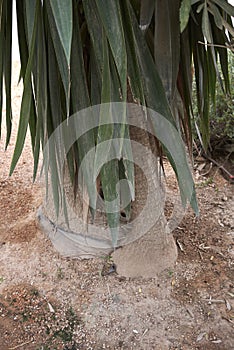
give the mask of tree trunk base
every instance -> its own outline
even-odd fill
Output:
[[[117,269],[117,274],[127,277],[136,277],[153,278],[158,276],[162,271],[172,269],[174,266],[177,259],[178,253],[174,238],[171,234],[165,235],[165,227],[161,226],[159,222],[159,227],[156,227],[141,238],[133,242],[114,251],[112,257]],[[159,232],[163,230],[164,228],[164,232]]]

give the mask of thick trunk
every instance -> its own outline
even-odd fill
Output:
[[[133,158],[135,166],[135,199],[132,203],[131,219],[129,223],[121,224],[118,245],[119,248],[114,251],[112,255],[118,273],[125,276],[132,277],[140,276],[145,277],[155,277],[164,270],[173,267],[177,257],[177,250],[173,237],[169,232],[164,214],[164,193],[158,168],[157,148],[154,137],[145,131],[145,118],[141,112],[139,116],[134,112],[132,118],[136,118],[134,125],[138,125],[139,127],[130,126],[130,134],[133,152]],[[57,219],[55,212],[51,194],[49,196],[50,200],[46,202],[43,209],[39,214],[39,221],[43,230],[49,237],[57,250],[63,255],[78,258],[87,258],[95,256],[101,256],[113,252],[111,238],[104,214],[97,213],[94,224],[89,216],[88,220],[89,225],[85,225],[84,215],[87,211],[87,207],[79,196],[74,206],[72,203],[73,192],[69,184],[68,186],[67,192],[68,204],[71,204],[68,209],[68,215],[69,227],[67,226],[65,217],[62,211]]]
[[[137,227],[133,227],[133,231],[139,231],[144,232],[144,227],[149,222],[154,223],[143,236],[136,240],[116,250],[112,255],[115,265],[116,263],[118,273],[127,277],[135,277],[139,276],[146,277],[155,277],[161,272],[166,269],[170,269],[174,265],[177,258],[177,249],[174,239],[167,226],[167,222],[164,215],[164,192],[162,186],[158,164],[156,142],[154,138],[151,134],[147,133],[144,118],[140,115],[134,115],[133,118],[137,118],[137,123],[140,128],[130,127],[131,140],[143,146],[144,150],[139,152],[139,147],[133,147],[133,157],[135,164],[143,164],[143,170],[135,165],[135,176],[136,198],[132,205],[132,220],[139,216],[145,206],[147,205],[147,210],[142,221]]]

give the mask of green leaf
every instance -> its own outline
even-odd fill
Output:
[[[102,88],[102,94],[101,99],[102,103],[100,107],[100,122],[105,125],[100,125],[98,129],[97,142],[96,152],[95,157],[95,177],[99,174],[103,163],[105,163],[108,157],[112,143],[113,129],[112,116],[111,105],[106,103],[111,102],[111,77],[109,61],[109,55],[108,44],[105,36],[103,34],[103,63]],[[106,141],[106,151],[103,155],[102,143]],[[98,147],[100,143],[101,147]]]
[[[207,49],[208,55],[207,57],[208,61],[208,65],[209,87],[209,91],[212,101],[213,104],[215,104],[216,91],[216,87],[217,75],[216,68],[214,60],[214,55],[213,57],[214,51],[213,53],[214,49],[213,47],[208,47]],[[208,127],[209,129],[209,124]]]
[[[66,24],[65,28],[61,29],[58,26],[60,19],[61,21],[62,14],[64,10],[64,7],[63,5],[56,15],[54,11],[56,7],[52,6],[53,1],[45,1],[47,16],[48,14],[48,19],[50,26],[50,31],[55,51],[59,69],[61,76],[64,88],[64,92],[66,99],[66,111],[67,117],[69,113],[70,101],[70,53],[65,48],[65,47],[70,50],[70,41],[72,38],[72,31],[66,30],[68,25],[68,27],[72,26],[72,20],[70,21],[70,16],[72,16],[72,12],[70,10],[70,4],[71,0],[68,0],[68,12],[69,16],[65,16],[65,20]],[[68,40],[68,47],[64,40]],[[67,2],[63,2],[64,6],[66,4]],[[58,4],[57,0],[54,2]],[[61,30],[63,31],[61,35]]]
[[[12,125],[12,120],[11,97],[11,74],[12,54],[11,56],[12,48],[12,0],[8,0],[10,1],[4,1],[5,19],[5,34],[4,57],[4,74],[5,80],[6,102],[6,124],[7,128],[6,145],[6,149],[8,145],[10,140]]]
[[[25,10],[25,4],[21,1],[17,1],[16,4],[17,23],[18,33],[18,38],[20,57],[21,66],[20,77],[21,78],[25,79],[25,77],[27,66],[29,56],[28,51],[29,47],[28,46],[27,37],[26,32],[27,34],[27,30],[25,27],[27,20],[25,20],[26,13]],[[33,152],[34,152],[35,142],[37,132],[36,127],[37,123],[37,119],[34,101],[32,99],[31,108],[29,122],[30,133]]]
[[[148,28],[151,22],[153,15],[155,7],[155,0],[146,0],[141,2],[140,21],[140,27],[143,32],[145,32]]]
[[[40,0],[37,0],[35,16],[35,20],[34,24],[32,37],[31,44],[29,52],[29,58],[28,62],[25,76],[24,81],[24,87],[22,101],[21,105],[20,118],[17,137],[16,143],[12,160],[10,170],[10,175],[12,174],[18,161],[23,149],[24,144],[30,116],[32,99],[33,98],[31,82],[31,75],[36,42],[37,25],[39,8],[40,4]]]
[[[17,18],[18,38],[19,48],[21,67],[21,71],[20,76],[24,79],[26,72],[26,71],[29,55],[28,51],[29,49],[27,41],[27,36],[26,34],[27,30],[25,27],[25,10],[24,3],[21,1],[16,1],[16,10]]]
[[[228,39],[225,33],[225,30],[222,30],[222,31],[215,26],[213,26],[213,30],[214,42],[218,45],[224,46],[222,47],[216,46],[215,49],[217,53],[218,51],[221,67],[221,69],[223,74],[225,85],[226,93],[230,93],[229,71],[228,66],[228,56],[226,48],[225,50],[226,42],[228,42]]]
[[[180,29],[181,33],[183,32],[186,27],[188,23],[190,14],[191,6],[191,0],[182,0],[180,8]]]
[[[164,0],[163,5],[160,1],[156,3],[155,12],[155,23],[154,46],[154,54],[156,66],[164,87],[169,103],[173,101],[175,95],[178,72],[179,68],[180,36],[179,13],[179,0],[174,0],[172,4],[169,0]]]
[[[41,140],[43,145],[44,139],[43,135],[44,133],[43,126],[44,120],[43,116],[48,116],[48,81],[47,70],[46,68],[48,65],[46,53],[46,48],[44,27],[43,14],[43,10],[41,4],[39,7],[38,19],[37,38],[36,56],[35,56],[36,64],[33,70],[35,78],[35,88],[37,112],[36,128],[34,132],[35,136],[35,143],[33,149],[34,160],[34,164],[33,179],[35,180],[38,168]],[[33,102],[32,107],[31,116],[32,116],[36,113],[35,108]],[[31,133],[32,136],[32,127],[30,127]],[[31,117],[30,120],[33,118]]]
[[[48,85],[49,101],[51,112],[51,119],[52,117],[51,123],[53,127],[52,131],[53,130],[55,130],[62,122],[64,118],[63,119],[62,102],[62,94],[60,90],[61,79],[60,78],[58,63],[57,63],[55,51],[50,33],[48,33],[47,36],[47,41],[48,63]]]
[[[213,14],[216,26],[220,29],[222,30],[223,24],[223,22],[222,17],[218,8],[218,7],[211,2],[209,2],[209,8],[208,8],[211,13]]]
[[[106,37],[107,37],[116,66],[121,84],[121,91],[122,101],[126,101],[127,97],[127,58],[125,41],[122,18],[120,3],[118,1],[112,0],[107,1],[103,0],[96,0],[96,2],[99,13],[100,18],[103,24],[104,29]],[[122,139],[125,133],[126,111],[123,111],[122,118],[121,131],[120,140]],[[119,159],[122,151],[122,142],[120,141],[119,153],[118,157]]]
[[[175,127],[175,123],[171,114],[162,84],[155,68],[155,66],[148,48],[144,45],[142,33],[139,30],[135,16],[129,6],[128,8],[134,30],[135,39],[134,41],[136,46],[142,73],[147,104],[152,110],[159,113],[163,118],[158,120],[153,113],[150,117],[154,132],[156,136],[164,146],[169,160],[173,167],[177,177],[182,199],[188,199],[197,214],[198,210],[196,200],[190,195],[193,193],[194,185],[190,170],[188,166],[187,160],[183,143]]]
[[[199,14],[204,8],[205,4],[206,3],[201,3],[197,8],[196,12]]]
[[[120,6],[119,1],[111,0],[106,1],[104,0],[96,0],[97,7],[99,12],[99,15],[103,24],[108,41],[112,51],[113,56],[118,72],[121,81],[123,101],[126,101],[127,87],[127,59],[123,26]]]
[[[83,54],[83,50],[79,26],[78,7],[74,4],[73,12],[74,16],[73,25],[73,35],[71,55],[71,74],[73,78],[71,82],[71,97],[72,113],[75,113],[81,110],[90,106],[90,99],[89,95],[87,77],[84,65]],[[82,171],[84,177],[84,181],[89,195],[90,203],[90,207],[94,209],[96,208],[96,182],[93,178],[93,173],[94,155],[90,153],[89,162],[81,163]],[[81,137],[81,138],[77,140],[77,144],[80,163],[83,159],[87,155],[90,150],[95,148],[94,130],[90,130]],[[80,126],[81,130],[85,128],[85,124],[84,126],[82,117],[80,121]]]
[[[206,0],[205,1],[205,5],[203,10],[202,23],[202,29],[204,37],[206,38],[209,43],[212,43],[212,37],[211,30],[210,26],[209,17],[207,6],[207,4]]]
[[[145,43],[144,37],[139,27],[133,11],[127,2],[126,11],[129,11],[129,17],[131,20],[131,24],[133,28],[135,49],[137,54],[141,71],[140,76],[144,89],[145,100],[147,101],[147,106],[158,112],[163,115],[175,125],[175,123],[169,107],[169,106],[161,80],[156,68],[153,58],[148,47]],[[154,97],[157,96],[157,98]]]
[[[191,44],[189,38],[189,28],[187,27],[181,35],[181,39],[180,41],[181,45],[180,58],[180,62],[178,78],[177,83],[178,92],[181,98],[183,104],[181,107],[176,98],[174,101],[173,108],[179,114],[178,119],[178,130],[180,127],[179,125],[182,121],[183,128],[183,132],[185,136],[186,143],[188,144],[188,150],[192,156],[192,150],[191,143],[192,145],[191,120],[191,116],[193,115],[192,104],[192,69],[191,71],[192,63],[192,59]]]
[[[102,37],[102,27],[101,20],[99,16],[97,6],[95,1],[91,2],[89,1],[83,0],[83,5],[86,19],[90,36],[92,41],[93,51],[95,55],[98,69],[100,71],[100,75],[103,68],[103,58]]]
[[[90,87],[91,93],[90,91],[91,104],[93,105],[97,105],[101,103],[101,76],[100,67],[98,66],[94,51],[92,46],[90,52],[90,77],[91,75],[90,82]]]
[[[59,35],[60,41],[64,50],[66,57],[68,67],[70,64],[70,62],[71,44],[72,40],[72,15],[73,17],[72,10],[72,0],[51,0],[50,4],[55,22],[56,26],[56,29]]]
[[[130,197],[133,201],[135,197],[134,186],[134,166],[133,162],[128,161],[133,159],[131,145],[129,141],[130,140],[129,129],[129,125],[123,125],[115,123],[113,133],[115,152],[116,158],[121,159],[119,158],[123,157],[122,162],[124,167],[125,177],[131,185],[127,187],[129,188]],[[111,83],[111,97],[112,101],[116,101],[121,102],[121,99],[119,95],[120,85],[117,70],[112,56],[111,54],[110,61]],[[115,104],[115,102],[112,106],[113,119],[118,118],[117,116],[126,114],[126,104]],[[122,146],[122,153],[120,157],[119,151]],[[123,129],[125,130],[125,134],[123,136]]]
[[[228,14],[232,17],[234,17],[234,6],[233,6],[225,0],[213,0],[213,2],[214,2],[218,5]]]
[[[142,81],[141,72],[136,48],[134,42],[135,38],[128,9],[126,8],[126,4],[124,1],[123,6],[123,11],[122,9],[123,16],[124,30],[126,34],[126,45],[128,61],[128,81],[134,101],[143,105],[145,105],[144,89]]]
[[[120,193],[117,192],[117,184],[119,181],[119,170],[118,161],[119,160],[115,159],[103,165],[101,172],[101,180],[103,193],[104,195],[106,211],[107,218],[111,233],[113,247],[117,247],[117,243],[119,230],[120,206]]]
[[[1,132],[2,116],[3,98],[3,69],[4,61],[3,54],[0,54],[0,140],[1,138]],[[3,22],[4,24],[3,15],[2,18],[0,22],[0,53],[3,53],[4,41],[4,30],[2,29],[4,25]],[[0,5],[0,14],[2,11],[2,0],[1,0]]]
[[[157,116],[154,111],[149,111],[150,120],[152,124],[153,128],[154,134],[164,147],[167,156],[175,172],[180,190],[181,197],[183,205],[185,206],[188,200],[196,214],[198,214],[198,208],[196,199],[194,196],[194,184],[190,169],[188,165],[188,162],[183,141],[180,135],[177,130],[167,119],[162,116]]]
[[[205,46],[197,43],[200,41],[204,41],[203,30],[200,25],[204,18],[200,14],[197,18],[199,25],[199,30],[193,26],[191,35],[193,42],[193,58],[195,69],[196,86],[197,94],[197,103],[199,115],[199,124],[200,132],[202,136],[202,141],[204,149],[206,150],[208,146],[209,142],[209,112],[210,90],[209,71],[208,54]]]
[[[27,29],[28,47],[30,47],[32,38],[33,29],[35,18],[36,0],[25,0],[25,7],[26,17],[25,15]]]

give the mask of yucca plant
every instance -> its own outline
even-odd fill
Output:
[[[192,74],[195,73],[201,137],[205,148],[209,145],[209,100],[215,99],[217,78],[223,86],[224,92],[228,94],[230,88],[227,55],[228,50],[233,50],[233,26],[231,18],[234,14],[234,8],[225,0],[127,0],[123,1],[115,0],[16,0],[17,21],[21,68],[20,77],[23,81],[23,92],[18,133],[10,173],[14,170],[23,149],[27,129],[30,129],[34,162],[34,178],[36,177],[40,152],[44,150],[46,155],[45,164],[47,182],[50,176],[56,213],[59,217],[62,207],[69,227],[69,216],[66,212],[66,194],[64,188],[64,172],[69,176],[74,198],[80,195],[78,187],[78,174],[80,170],[85,191],[86,204],[82,201],[75,205],[80,207],[86,221],[95,220],[98,194],[103,197],[111,236],[111,244],[114,248],[120,245],[120,216],[130,222],[137,217],[143,205],[139,200],[147,190],[144,177],[134,162],[133,141],[142,144],[161,160],[163,154],[167,156],[176,174],[183,204],[189,201],[197,214],[198,210],[193,182],[182,140],[186,142],[190,156],[192,141],[191,131],[192,109]],[[11,108],[11,86],[12,0],[0,0],[0,112],[2,108],[2,89],[4,80],[6,93],[6,123],[7,127],[6,148],[10,140],[12,115]],[[98,123],[74,142],[66,152],[66,170],[62,169],[60,156],[65,147],[63,130],[59,139],[48,143],[58,127],[64,122],[70,128],[66,138],[72,137],[75,127],[86,130],[85,119],[81,118],[73,124],[71,116],[85,109],[92,115],[93,111],[90,106],[100,105],[98,112]],[[155,171],[156,165],[146,153],[145,159],[149,172],[148,186],[152,193],[160,188],[152,184],[160,184],[160,177]],[[160,257],[162,246],[167,240],[163,213],[150,232],[157,232],[154,227],[160,227],[161,233],[154,236],[160,247],[154,255]],[[126,180],[129,203],[121,205],[124,194],[115,188],[120,180]],[[118,138],[118,142],[114,144],[114,157],[105,163],[113,149],[112,140]],[[118,104],[121,117],[115,118],[114,103]],[[134,228],[125,234],[125,243],[130,241]],[[82,162],[92,148],[94,152],[87,163]],[[135,124],[130,126],[131,107],[135,115]],[[217,63],[220,61],[224,82],[221,81]],[[110,201],[114,201],[112,211],[107,210]],[[149,124],[152,135],[146,130]],[[107,148],[100,147],[104,141]],[[135,109],[136,105],[143,107]],[[166,254],[170,255],[166,247]]]

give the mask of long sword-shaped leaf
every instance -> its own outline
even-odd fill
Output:
[[[159,0],[156,2],[155,13],[155,24],[154,47],[154,53],[157,69],[163,83],[164,88],[170,103],[173,101],[175,95],[176,85],[179,67],[180,34],[179,13],[179,0],[174,0],[172,4],[169,0]]]
[[[102,164],[106,163],[106,158],[107,160],[111,148],[112,142],[111,140],[113,136],[113,128],[112,117],[111,104],[105,104],[111,101],[111,77],[109,61],[109,50],[107,41],[105,35],[103,35],[103,63],[102,86],[102,95],[101,99],[102,103],[100,107],[100,121],[105,125],[100,125],[98,129],[97,142],[96,152],[95,157],[95,177],[101,171]],[[99,145],[106,141],[106,152],[107,153],[103,154],[103,149]]]
[[[25,19],[27,30],[28,47],[30,47],[31,41],[32,39],[33,29],[35,18],[36,0],[25,0],[25,10],[26,14]]]
[[[95,166],[94,170],[97,175],[101,169],[101,180],[107,214],[107,218],[111,233],[113,246],[115,247],[117,242],[119,229],[119,217],[120,199],[118,195],[116,195],[116,186],[119,179],[118,159],[113,159],[108,162],[108,156],[113,146],[112,137],[113,139],[114,126],[112,119],[112,115],[111,104],[105,104],[105,102],[111,101],[111,76],[109,58],[109,49],[106,37],[103,32],[103,63],[102,88],[102,103],[100,107],[100,120],[103,125],[99,126],[98,131],[97,144],[95,158]],[[114,201],[115,205],[110,207],[109,202]],[[106,148],[105,146],[106,153],[104,154],[103,145],[105,141]]]
[[[74,3],[74,7],[73,11],[74,15],[73,28],[73,35],[71,57],[71,73],[73,77],[71,84],[71,97],[72,113],[76,113],[81,110],[90,106],[90,100],[88,88],[87,77],[84,64],[83,55],[83,49],[80,32],[79,25],[78,8]],[[94,209],[96,208],[96,182],[93,178],[93,171],[94,158],[93,153],[89,158],[89,162],[82,163],[83,158],[87,155],[89,151],[95,147],[94,130],[90,130],[86,133],[79,139],[77,141],[78,152],[85,184],[89,195],[90,207]],[[84,120],[81,118],[79,127],[81,130],[85,129]]]
[[[68,67],[70,64],[71,45],[72,39],[72,26],[73,28],[72,19],[72,15],[73,17],[72,10],[72,0],[51,0],[50,4],[55,22],[57,31],[59,35],[60,41],[64,50]]]
[[[120,80],[121,84],[121,89],[122,101],[126,101],[127,95],[127,58],[125,41],[120,3],[119,1],[111,0],[107,1],[103,0],[96,0],[97,7],[99,12],[99,15],[103,24],[105,31],[113,56],[116,65]],[[126,111],[123,111],[122,119],[121,132],[121,138],[123,139],[125,133]],[[120,146],[118,158],[120,158],[122,150],[122,144],[120,140]]]
[[[32,145],[34,158],[34,162],[33,181],[36,177],[37,166],[39,157],[38,136],[36,135],[40,135],[40,128],[38,128],[38,123],[35,104],[34,96],[39,103],[43,103],[41,96],[39,100],[37,97],[37,74],[34,74],[35,80],[34,79],[35,84],[34,89],[35,97],[32,93],[31,106],[29,124]],[[26,0],[23,7],[22,11],[23,17],[23,27],[25,26],[26,31],[21,33],[22,36],[20,45],[25,38],[27,42],[27,45],[25,41],[25,45],[29,48],[23,53],[21,49],[21,54],[28,55],[28,49],[30,49],[32,38],[34,24],[35,20],[36,0]],[[40,48],[40,40],[38,40],[38,28],[37,31],[37,36],[36,40],[38,44],[35,49],[38,50],[38,45]],[[38,25],[40,25],[41,18],[39,18],[39,10],[38,12]],[[25,74],[26,68],[22,68],[25,69],[23,76],[23,80]],[[34,64],[32,66],[32,72],[34,67],[36,68]],[[39,8],[42,7],[40,3]],[[36,153],[35,150],[35,144],[36,146]],[[42,70],[39,74],[41,75]],[[34,58],[37,56],[35,54]],[[26,37],[23,36],[26,34]]]
[[[209,15],[207,7],[207,0],[205,0],[203,11],[202,20],[202,28],[203,34],[206,39],[209,43],[212,43],[212,35],[210,26]]]
[[[103,68],[103,58],[102,37],[102,26],[100,18],[98,14],[97,6],[95,1],[92,2],[84,0],[82,1],[83,5],[86,19],[88,28],[92,43],[94,53],[96,58],[97,66],[100,72],[100,75]]]
[[[147,100],[147,106],[160,113],[165,116],[165,118],[175,125],[175,123],[169,107],[169,106],[161,80],[156,68],[153,58],[148,47],[145,42],[144,36],[140,30],[132,8],[129,5],[129,3],[125,3],[127,4],[126,10],[130,11],[129,12],[129,18],[131,18],[131,24],[133,28],[135,48],[141,69],[141,75],[143,83],[145,99]]]
[[[229,71],[228,66],[228,56],[227,51],[224,47],[225,47],[227,42],[228,42],[228,39],[226,35],[224,30],[221,31],[218,27],[214,26],[212,28],[213,30],[214,42],[219,45],[223,47],[218,47],[220,46],[215,47],[216,52],[218,52],[220,60],[221,68],[223,74],[226,92],[226,93],[230,93]]]
[[[52,38],[58,64],[64,88],[64,91],[66,99],[66,105],[67,117],[69,113],[70,101],[70,50],[69,52],[71,46],[70,42],[72,39],[72,12],[71,8],[72,4],[71,0],[66,1],[68,2],[60,1],[48,1],[48,0],[44,3],[46,4],[46,9],[50,26],[50,30]],[[59,26],[61,19],[65,10],[64,6],[68,5],[67,14],[69,15],[65,15],[64,26],[62,26],[62,30]],[[56,14],[54,3],[61,3],[65,4],[58,8],[58,12]],[[66,29],[69,28],[69,30]]]
[[[38,20],[37,42],[36,55],[36,67],[34,70],[36,92],[37,110],[37,119],[35,137],[35,142],[33,150],[34,160],[34,166],[33,177],[35,181],[37,172],[39,159],[40,149],[40,145],[42,142],[42,148],[44,139],[43,135],[44,133],[44,128],[43,126],[44,120],[48,114],[47,111],[48,98],[48,94],[47,69],[47,62],[45,42],[45,33],[43,15],[43,10],[41,5],[39,9]]]
[[[155,0],[146,0],[141,2],[140,21],[140,27],[143,32],[145,32],[148,28],[151,22],[153,15],[155,7]]]
[[[193,42],[193,58],[195,70],[196,87],[197,95],[197,103],[199,114],[199,122],[202,135],[202,140],[204,148],[207,149],[209,140],[209,97],[210,99],[209,90],[209,80],[208,71],[209,71],[207,59],[207,52],[204,46],[197,43],[200,42],[204,39],[204,35],[202,27],[203,15],[199,13],[196,19],[199,24],[199,28],[192,27],[192,31],[191,35]]]
[[[3,68],[4,62],[4,58],[3,54],[4,50],[3,51],[4,45],[4,34],[5,18],[3,10],[3,0],[1,0],[0,3],[0,140],[1,138],[1,133],[2,115],[3,97],[3,73],[4,69]]]
[[[117,184],[119,181],[119,171],[118,160],[114,159],[102,167],[101,174],[102,189],[103,191],[105,202],[106,212],[107,218],[111,233],[113,247],[116,247],[118,238],[119,230],[120,206],[120,195],[117,191]]]
[[[207,50],[208,68],[209,86],[209,92],[213,105],[215,105],[216,93],[216,89],[217,73],[214,60],[214,51],[213,47],[208,47]]]
[[[126,34],[126,44],[128,60],[128,81],[131,92],[134,102],[141,103],[139,104],[145,105],[144,89],[142,81],[141,72],[140,66],[135,43],[135,37],[132,25],[131,24],[131,20],[130,16],[126,2],[121,3],[123,7],[122,11],[123,15],[124,30]]]
[[[113,137],[115,140],[114,145],[115,149],[115,153],[118,159],[119,147],[120,149],[120,143],[122,144],[123,154],[123,158],[118,162],[119,166],[124,165],[124,179],[128,180],[131,185],[127,187],[129,187],[129,191],[130,195],[128,199],[133,201],[135,198],[134,185],[135,187],[134,176],[134,167],[133,162],[129,161],[133,159],[131,146],[129,141],[130,137],[129,132],[129,125],[125,125],[125,134],[122,138],[122,124],[115,124],[114,129],[114,133]],[[110,55],[110,60],[111,82],[111,100],[114,101],[121,102],[121,99],[119,95],[120,86],[120,82],[118,78],[118,74],[112,55]],[[125,103],[121,105],[112,104],[113,108],[112,112],[114,115],[117,111],[116,119],[120,115],[124,114],[126,109]],[[130,218],[130,204],[129,207],[129,211],[128,215]],[[115,106],[119,106],[116,109]]]
[[[17,0],[16,3],[17,24],[18,34],[19,51],[20,55],[21,68],[20,77],[24,78],[25,77],[28,60],[29,55],[28,50],[29,50],[27,38],[27,30],[25,26],[26,25],[25,16],[25,9],[24,2]]]
[[[209,8],[208,8],[211,13],[213,14],[215,23],[218,28],[222,30],[223,24],[222,17],[220,12],[217,6],[215,5],[211,2],[209,2]]]
[[[27,33],[26,22],[27,24],[26,15],[27,17],[25,10],[25,3],[19,0],[17,0],[16,3],[17,22],[18,34],[18,39],[20,56],[21,68],[20,73],[20,77],[24,80],[26,72],[29,55],[28,51],[31,47],[28,47]],[[32,148],[34,151],[36,133],[36,129],[37,119],[35,105],[34,100],[32,99],[30,116],[29,121],[29,125],[31,137]]]
[[[183,126],[183,131],[190,155],[192,157],[192,143],[191,120],[191,115],[193,115],[192,104],[192,69],[191,71],[192,63],[192,56],[190,43],[189,36],[189,27],[187,27],[181,35],[180,41],[181,45],[180,58],[180,65],[179,72],[177,80],[177,88],[183,103],[183,107],[184,108],[180,109],[180,105],[177,99],[175,99],[173,106],[175,110],[179,113],[180,117],[178,121],[178,126],[181,122]]]
[[[136,21],[135,15],[130,7],[128,7],[132,23],[134,30],[135,40],[134,40],[136,47],[142,72],[142,76],[144,77],[144,86],[147,105],[165,118],[165,122],[168,121],[168,125],[172,131],[175,126],[175,123],[171,114],[162,84],[159,77],[150,53],[147,47],[143,43],[142,35]],[[189,169],[183,144],[178,136],[175,138],[167,138],[171,131],[165,130],[165,134],[161,135],[158,134],[157,120],[155,118],[151,118],[154,130],[158,138],[164,146],[166,150],[173,150],[175,144],[180,150],[178,154],[173,151],[173,158],[171,153],[167,151],[167,155],[172,166],[177,176],[182,198],[189,200],[195,212],[198,213],[197,203],[194,195],[191,199],[191,194],[194,187],[193,180]]]
[[[234,17],[234,6],[233,6],[225,0],[213,0],[213,2],[214,2],[218,5],[227,13],[231,16]]]
[[[180,31],[183,32],[186,27],[188,23],[190,14],[191,6],[191,0],[182,0],[180,8]]]
[[[123,26],[120,6],[119,1],[111,0],[107,1],[103,0],[96,0],[97,7],[99,12],[99,15],[102,21],[105,31],[109,43],[113,54],[114,60],[116,64],[122,87],[122,91],[123,101],[127,100],[126,99],[127,89],[127,59]]]
[[[8,145],[9,144],[12,126],[12,120],[11,97],[11,74],[12,46],[12,0],[8,0],[10,1],[4,1],[5,17],[5,36],[4,59],[4,76],[5,80],[6,102],[6,124],[7,128],[6,145],[6,149]]]
[[[21,106],[19,126],[18,131],[16,143],[14,152],[10,169],[10,174],[12,174],[22,152],[24,144],[30,116],[32,99],[31,75],[32,69],[33,60],[35,52],[36,38],[37,29],[38,13],[40,4],[40,0],[37,0],[35,16],[35,20],[33,30],[32,38],[29,53],[29,58],[26,72],[24,82],[24,88]]]
[[[100,67],[98,66],[96,57],[94,51],[93,47],[91,47],[90,54],[90,92],[91,104],[93,105],[97,105],[101,103],[101,76]]]

